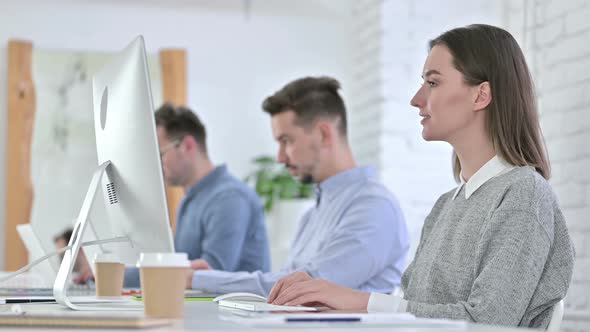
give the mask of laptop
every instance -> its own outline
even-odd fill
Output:
[[[19,224],[17,227],[17,231],[29,254],[31,261],[41,258],[47,254],[40,241],[33,229],[31,224]],[[50,258],[38,264],[35,268],[47,287],[51,287],[53,284],[58,272],[59,267],[56,259],[52,259]]]
[[[53,285],[59,269],[59,261],[56,257],[52,257],[34,266],[38,273],[27,273],[19,275],[12,279],[0,284],[0,288],[4,291],[8,289],[15,289],[16,294],[10,295],[53,295]],[[43,247],[39,238],[34,231],[31,224],[18,224],[17,231],[28,252],[32,261],[47,255],[48,254]],[[92,293],[96,290],[94,284],[78,285],[71,283],[70,290],[81,295],[86,295],[86,293]],[[0,290],[0,295],[4,294]]]

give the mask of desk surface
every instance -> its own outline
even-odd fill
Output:
[[[410,328],[366,326],[360,326],[355,323],[349,323],[332,327],[315,327],[299,328],[292,326],[265,328],[254,328],[241,325],[226,319],[232,314],[222,309],[220,311],[215,303],[209,302],[185,302],[185,319],[177,322],[172,326],[168,326],[158,329],[147,329],[147,331],[235,331],[238,329],[242,331],[273,331],[277,330],[300,331],[349,331],[368,330],[377,332],[384,331],[408,332],[413,331],[422,332],[435,331],[439,332],[456,331],[481,332],[522,332],[527,330],[525,329],[492,327],[474,324],[470,324],[465,328]],[[70,310],[54,304],[28,304],[26,305],[21,305],[24,310],[28,312],[55,310]],[[48,329],[38,328],[27,328],[1,327],[0,331],[45,331]],[[83,331],[83,329],[68,329],[68,332],[72,332]],[[7,306],[1,306],[0,309],[5,310],[10,310]],[[108,331],[131,331],[129,330],[118,330],[108,329]],[[99,332],[102,329],[92,329]]]

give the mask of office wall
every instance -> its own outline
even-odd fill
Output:
[[[590,149],[587,144],[590,139],[590,19],[590,3],[586,1],[547,1],[519,1],[509,2],[510,26],[519,29],[520,38],[526,45],[526,49],[536,82],[542,125],[553,169],[553,176],[551,182],[557,194],[576,249],[576,260],[572,285],[566,300],[566,317],[561,331],[587,331],[590,324],[590,246],[588,242],[590,235]]]
[[[271,137],[270,120],[260,109],[261,100],[290,80],[305,75],[327,74],[340,78],[346,87],[348,80],[348,13],[345,0],[335,7],[330,1],[300,1],[295,4],[262,0],[250,1],[250,8],[243,7],[247,2],[238,0],[216,1],[185,1],[181,0],[155,1],[104,1],[32,0],[8,1],[0,0],[0,100],[5,101],[6,85],[6,41],[11,38],[32,39],[36,48],[108,51],[120,50],[137,34],[144,34],[148,52],[156,52],[159,48],[172,47],[186,48],[188,52],[188,93],[189,105],[194,108],[206,125],[209,133],[209,150],[215,163],[227,163],[234,174],[242,178],[250,169],[250,158],[263,153],[275,153],[276,147]],[[5,136],[6,102],[0,102],[0,211],[4,211],[5,197]],[[4,225],[3,212],[0,217],[0,228]],[[44,234],[47,242],[51,235]]]
[[[447,143],[426,142],[422,139],[418,111],[408,104],[421,83],[422,66],[426,57],[428,40],[450,28],[475,22],[498,24],[502,21],[502,2],[478,0],[474,1],[461,0],[443,1],[356,1],[354,11],[354,80],[351,109],[351,132],[353,149],[362,162],[374,164],[378,167],[381,178],[391,191],[398,197],[407,221],[411,237],[410,260],[412,259],[418,242],[423,222],[438,197],[455,186],[451,168],[451,148]]]

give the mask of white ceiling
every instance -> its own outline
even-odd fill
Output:
[[[329,16],[350,16],[351,10],[353,0],[60,0],[49,0],[52,1],[61,2],[74,1],[77,3],[86,2],[95,4],[100,3],[118,4],[127,6],[131,5],[168,8],[173,8],[187,10],[238,11],[258,15],[278,15],[322,17]]]

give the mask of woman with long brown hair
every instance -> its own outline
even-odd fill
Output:
[[[459,185],[439,198],[425,221],[415,257],[404,273],[402,279],[403,296],[365,293],[349,289],[321,280],[313,280],[303,272],[289,275],[275,285],[269,297],[270,303],[293,305],[320,304],[339,309],[408,312],[420,317],[458,319],[481,323],[544,328],[548,325],[554,305],[566,295],[573,272],[574,252],[564,218],[549,182],[550,166],[539,124],[533,83],[523,53],[514,38],[505,30],[487,25],[473,25],[447,31],[429,43],[430,50],[423,69],[423,82],[410,103],[419,110],[425,141],[447,141],[453,148],[454,172]],[[356,267],[343,267],[343,272]]]

